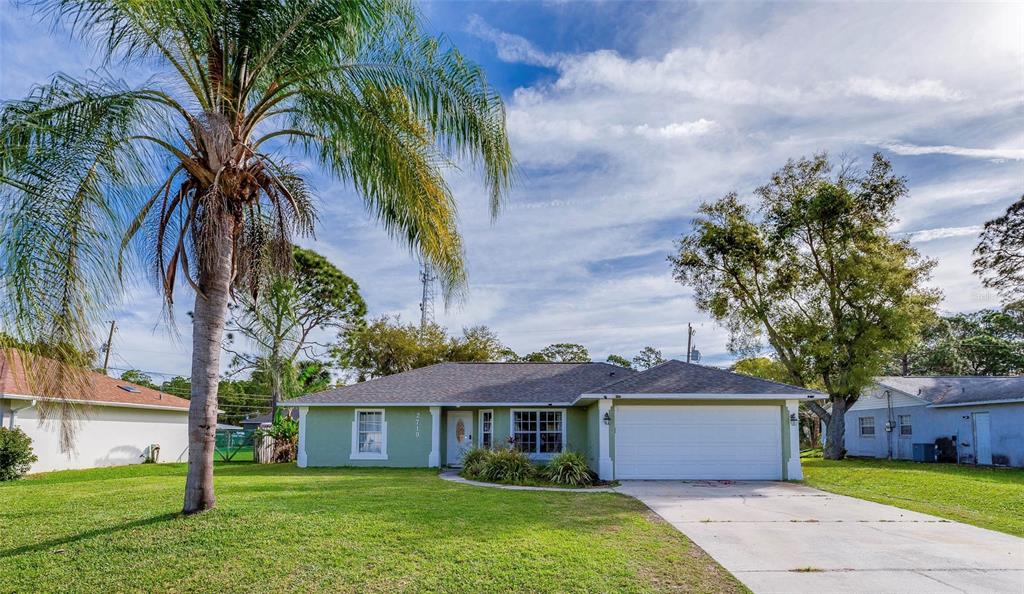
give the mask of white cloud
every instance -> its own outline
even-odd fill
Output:
[[[942,239],[970,236],[976,236],[982,231],[983,225],[970,225],[972,226],[952,227],[946,227],[930,229],[926,229],[905,233],[903,236],[912,242],[921,243]]]
[[[546,53],[538,49],[529,41],[523,37],[498,30],[488,24],[478,15],[470,15],[467,25],[467,31],[476,36],[494,43],[499,57],[502,61],[550,67],[557,65],[560,60],[558,56]]]
[[[678,123],[674,122],[664,126],[658,127],[652,127],[647,124],[642,124],[635,128],[636,133],[647,138],[656,138],[673,139],[704,135],[716,129],[718,123],[702,118],[695,121]]]
[[[926,146],[898,143],[882,143],[878,145],[899,155],[921,155],[942,154],[965,157],[1001,160],[1024,160],[1024,148],[971,148],[948,145]]]
[[[660,58],[626,59],[616,51],[604,50],[564,58],[559,63],[560,76],[555,85],[556,89],[564,91],[604,89],[632,94],[681,94],[700,99],[709,99],[732,104],[747,104],[799,101],[803,92],[796,86],[757,81],[732,75],[729,68],[718,69],[732,58],[719,52],[698,48],[684,48],[671,51]]]
[[[902,84],[877,78],[853,77],[847,81],[846,92],[851,95],[867,97],[883,101],[909,102],[921,100],[959,101],[964,98],[963,93],[950,89],[940,80],[920,80],[906,84]]]

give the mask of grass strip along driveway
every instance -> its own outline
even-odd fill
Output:
[[[839,461],[824,460],[820,458],[803,458],[802,463],[806,484],[823,490],[916,511],[1024,537],[1024,470],[962,466],[951,464],[924,464],[902,461],[851,459]]]
[[[0,485],[0,591],[411,591],[657,591],[740,592],[745,588],[705,553],[637,501],[621,495],[507,491],[459,485],[440,480],[432,470],[298,469],[292,465],[223,464],[217,468],[217,509],[195,517],[180,517],[185,466],[163,464],[53,473]]]

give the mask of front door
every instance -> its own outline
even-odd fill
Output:
[[[990,423],[989,413],[973,413],[974,427],[974,433],[975,449],[977,457],[976,462],[982,465],[991,465],[992,461]]]
[[[468,411],[448,411],[447,416],[447,466],[461,466],[463,456],[472,445],[473,413]]]

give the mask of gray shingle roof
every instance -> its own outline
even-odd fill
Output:
[[[246,425],[258,425],[266,423],[273,423],[273,416],[270,412],[265,414],[259,415],[246,418],[240,421],[241,424]],[[295,420],[299,420],[299,414],[297,410],[293,409],[284,409],[281,414],[286,414]]]
[[[580,394],[636,372],[615,365],[592,363],[444,363],[303,396],[282,404],[289,405],[363,403],[398,404],[465,403],[572,403]]]
[[[589,392],[595,394],[777,394],[791,395],[795,394],[821,396],[818,392],[711,367],[674,360],[670,360],[647,370],[614,382]]]
[[[956,376],[883,376],[875,379],[878,384],[921,398],[934,405],[969,404],[979,402],[1024,399],[1024,377]]]

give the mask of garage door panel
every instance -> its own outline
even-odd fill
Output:
[[[769,479],[781,479],[781,420],[779,406],[636,406],[622,405],[615,409],[615,459],[616,479]]]
[[[675,428],[647,427],[639,428],[634,435],[623,431],[621,427],[617,428],[617,434],[629,435],[630,439],[623,443],[635,445],[644,444],[674,446],[684,443],[696,447],[710,447],[775,446],[777,434],[773,434],[769,429],[733,427],[726,425],[715,427],[713,431],[693,430],[683,427]],[[778,424],[778,420],[773,421]]]
[[[618,450],[623,457],[635,462],[642,462],[649,457],[659,460],[674,460],[715,461],[725,463],[731,463],[736,460],[766,462],[774,463],[780,459],[773,445],[769,444],[759,449],[753,449],[747,446],[739,447],[680,446],[674,445],[639,446],[625,446]],[[685,447],[681,452],[680,447]]]
[[[674,467],[667,467],[655,464],[637,464],[630,467],[627,475],[617,477],[621,480],[637,479],[642,480],[779,480],[778,473],[769,466],[750,464],[728,464],[703,462],[688,465],[684,468]]]

